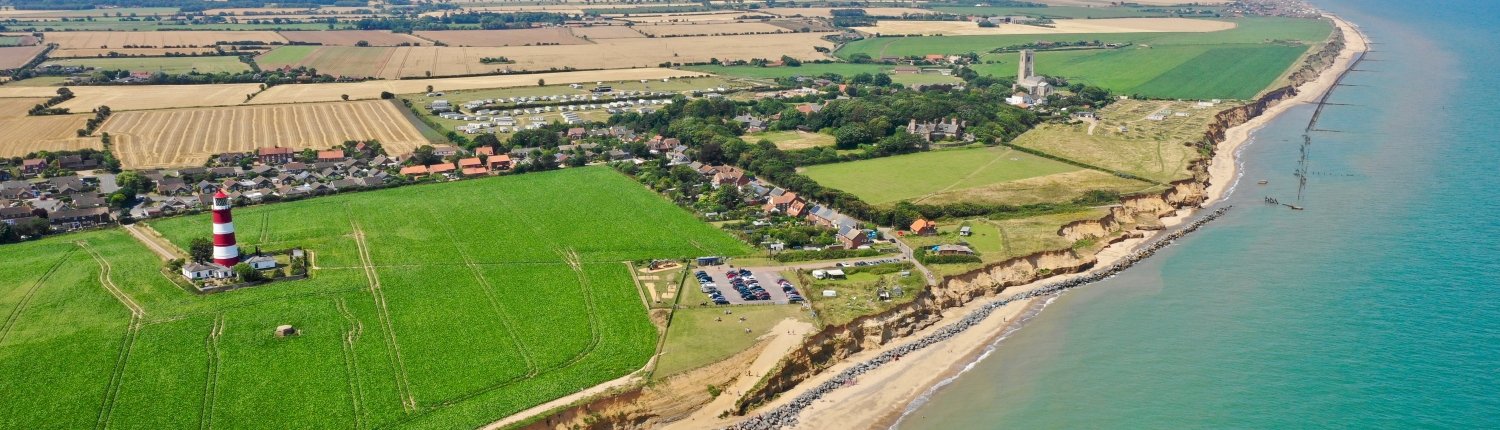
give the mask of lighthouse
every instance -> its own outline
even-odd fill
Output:
[[[238,249],[235,238],[229,197],[220,189],[213,197],[212,202],[213,259],[214,263],[226,267],[232,267],[240,261]]]

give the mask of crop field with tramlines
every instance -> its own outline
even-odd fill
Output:
[[[654,352],[658,337],[624,260],[746,254],[746,246],[656,196],[624,176],[603,168],[580,169],[418,186],[235,209],[238,240],[244,250],[302,247],[313,253],[313,277],[211,295],[190,294],[160,271],[162,261],[125,231],[114,229],[63,235],[0,249],[0,373],[0,389],[10,400],[0,403],[0,428],[85,427],[154,428],[261,428],[290,423],[309,428],[471,428],[640,369]],[[152,221],[149,225],[179,247],[208,234],[207,214]],[[282,323],[297,327],[299,335],[278,340],[271,330]]]

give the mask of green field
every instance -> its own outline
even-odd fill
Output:
[[[667,333],[660,360],[653,374],[655,378],[668,376],[723,360],[752,346],[759,337],[767,335],[776,324],[788,318],[811,322],[814,318],[799,305],[735,306],[733,315],[725,315],[723,307],[698,307],[681,309],[674,312],[670,329]],[[689,289],[701,298],[694,303],[707,300],[696,288],[696,281],[688,281]],[[743,322],[739,321],[740,316],[747,319]]]
[[[277,68],[290,65],[294,65],[302,60],[319,48],[319,46],[300,45],[298,46],[282,46],[260,55],[256,57],[256,62],[264,68]]]
[[[925,248],[945,244],[965,244],[980,255],[981,263],[932,264],[927,266],[940,276],[961,274],[972,271],[987,264],[1030,255],[1045,251],[1067,249],[1077,244],[1058,234],[1061,227],[1075,221],[1099,219],[1110,213],[1106,208],[1091,208],[1083,210],[1021,218],[1000,220],[978,218],[950,221],[939,221],[939,234],[932,236],[907,235],[899,239],[913,248]],[[959,234],[959,229],[964,226],[971,227],[972,234],[966,237]]]
[[[1036,70],[1039,74],[1064,77],[1072,81],[1103,87],[1122,94],[1139,94],[1155,98],[1219,99],[1250,99],[1269,86],[1307,50],[1306,46],[1282,44],[1244,45],[1229,44],[1225,45],[1173,45],[1148,47],[1134,46],[1117,49],[1107,49],[1043,52],[1036,54]],[[977,73],[1003,77],[1015,77],[1018,54],[987,54],[982,59],[992,63],[973,66]]]
[[[0,46],[21,46],[22,38],[18,36],[0,36]]]
[[[792,130],[784,131],[770,131],[748,134],[743,137],[746,142],[758,142],[762,140],[769,140],[779,148],[785,150],[803,149],[821,146],[831,146],[835,144],[835,137],[829,134]]]
[[[1233,106],[1227,103],[1209,107],[1200,107],[1190,102],[1124,100],[1099,111],[1100,120],[1090,133],[1088,123],[1061,124],[1049,123],[1040,125],[1015,139],[1013,144],[1109,170],[1122,172],[1164,183],[1191,177],[1188,166],[1202,155],[1190,144],[1200,141],[1216,113]],[[1150,116],[1157,113],[1164,113],[1162,120],[1150,120]]]
[[[1253,98],[1288,70],[1312,45],[1326,40],[1333,26],[1322,20],[1279,18],[1243,18],[1233,20],[1238,27],[1226,31],[1202,33],[1128,33],[1092,34],[911,37],[881,37],[852,42],[836,52],[845,59],[859,52],[873,57],[910,55],[980,53],[983,64],[973,66],[977,72],[1001,77],[1014,77],[1017,53],[988,53],[993,49],[1041,41],[1060,42],[1093,41],[1133,44],[1124,48],[1037,52],[1036,67],[1038,73],[1100,86],[1122,94],[1139,94],[1147,97],[1205,99],[1221,98],[1244,99]]]
[[[963,15],[1004,16],[1018,15],[1051,18],[1118,18],[1141,17],[1167,17],[1172,15],[1164,11],[1150,11],[1146,9],[1176,9],[1168,7],[1089,7],[1067,6],[1033,7],[954,6],[938,6],[929,8],[941,12]],[[1195,7],[1199,10],[1218,10],[1222,8],[1206,7]]]
[[[0,312],[8,316],[0,330],[0,389],[9,399],[0,404],[0,428],[257,428],[289,426],[303,428],[470,428],[636,370],[654,353],[657,337],[623,260],[747,253],[747,246],[699,221],[625,177],[602,167],[408,187],[238,209],[234,215],[241,249],[304,247],[315,254],[312,278],[205,296],[189,294],[158,271],[159,259],[120,228],[66,235],[0,248]],[[209,232],[206,214],[149,223],[178,245]],[[272,337],[271,329],[281,324],[293,324],[301,333],[285,340]]]
[[[184,74],[194,71],[202,73],[235,72],[250,71],[249,66],[233,56],[202,56],[200,57],[143,57],[64,59],[48,61],[45,64],[56,64],[66,66],[85,66],[103,70],[117,70],[161,72],[172,74]]]
[[[852,193],[871,204],[883,204],[915,199],[934,194],[1075,171],[1078,167],[1005,148],[992,147],[934,151],[857,161],[809,166],[804,173],[822,185]]]

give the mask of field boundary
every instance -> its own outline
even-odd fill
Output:
[[[17,304],[8,317],[3,326],[0,326],[0,345],[3,345],[7,336],[43,283],[53,275],[71,256],[71,254],[78,248],[70,248],[51,268],[35,281],[31,287]]]

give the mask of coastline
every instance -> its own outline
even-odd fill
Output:
[[[1006,304],[973,329],[947,340],[942,346],[917,352],[862,375],[857,384],[830,393],[814,404],[804,409],[795,428],[804,429],[837,428],[891,428],[918,401],[962,373],[985,355],[1009,334],[1023,326],[1029,309],[1043,307],[1046,296]],[[1340,75],[1351,66],[1358,54],[1368,49],[1368,40],[1355,26],[1332,14],[1325,14],[1344,35],[1345,45],[1331,64],[1314,79],[1297,86],[1297,95],[1280,101],[1249,121],[1228,129],[1208,167],[1209,180],[1203,205],[1186,209],[1161,221],[1169,228],[1180,224],[1203,208],[1222,201],[1239,182],[1239,153],[1252,139],[1252,134],[1295,106],[1315,102],[1334,87]],[[1099,252],[1094,269],[1080,273],[1054,277],[1005,289],[1006,294],[1023,293],[1051,283],[1091,274],[1114,263],[1160,235],[1156,234],[1143,238],[1128,239],[1112,245]],[[845,369],[898,346],[900,342],[891,342],[880,347],[859,352],[801,383],[800,387],[814,387],[832,378]],[[962,317],[1002,296],[993,296],[943,311],[944,320]],[[803,389],[786,393],[756,410],[769,410],[793,400]],[[907,338],[918,338],[934,332],[943,325],[937,324],[911,334]],[[735,417],[719,424],[728,425],[744,417]]]

